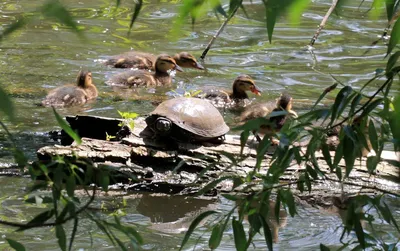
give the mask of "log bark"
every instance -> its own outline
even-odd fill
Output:
[[[75,122],[70,124],[80,132],[80,136],[84,137],[81,145],[73,144],[64,146],[58,145],[44,147],[38,150],[37,154],[39,161],[48,161],[51,157],[56,155],[69,156],[75,155],[82,158],[88,158],[98,165],[107,165],[115,167],[120,175],[116,182],[121,182],[116,186],[129,191],[148,191],[160,193],[188,195],[193,194],[210,182],[222,176],[232,176],[237,175],[244,177],[253,170],[256,160],[255,140],[250,140],[244,148],[242,156],[244,160],[234,165],[229,157],[225,153],[240,156],[240,140],[238,135],[226,135],[226,139],[223,144],[217,145],[210,144],[200,145],[177,143],[172,149],[169,143],[155,140],[147,129],[143,118],[136,119],[134,128],[127,137],[123,137],[117,141],[108,141],[101,139],[87,138],[88,134],[93,135],[89,130],[82,130],[82,126],[87,127],[89,121],[96,121],[97,131],[96,135],[102,135],[101,130],[111,131],[107,128],[111,122],[112,128],[121,121],[111,119],[101,122],[102,118],[86,116],[79,116],[66,119]],[[356,165],[347,182],[357,184],[364,187],[345,185],[343,190],[340,182],[336,182],[336,174],[330,172],[329,168],[326,164],[321,153],[316,153],[321,170],[327,174],[327,179],[316,181],[313,185],[312,193],[301,193],[294,189],[298,197],[322,207],[332,206],[338,198],[343,198],[342,190],[346,191],[346,197],[361,193],[370,194],[380,189],[387,189],[391,191],[398,191],[398,168],[388,162],[398,160],[393,152],[385,152],[381,158],[385,159],[379,164],[375,175],[369,175],[366,166],[366,159],[362,158]],[[295,183],[300,175],[305,170],[305,166],[299,166],[294,160],[281,178],[282,184]],[[220,183],[215,190],[211,191],[207,194],[213,196],[220,192],[232,192],[233,182],[229,179]],[[267,153],[261,166],[261,173],[266,173],[272,156]],[[132,174],[136,176],[142,181],[132,184],[129,178]],[[247,192],[238,187],[235,192]],[[344,171],[346,166],[343,161],[340,165]],[[269,153],[273,153],[274,148],[272,146]],[[333,151],[330,156],[335,156]],[[204,173],[200,178],[199,173]],[[106,126],[101,129],[102,124]]]

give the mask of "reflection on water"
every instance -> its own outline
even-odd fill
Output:
[[[29,159],[35,159],[35,150],[44,145],[53,143],[44,133],[58,127],[50,109],[36,106],[48,91],[65,83],[74,81],[78,69],[83,68],[92,71],[94,81],[100,93],[96,101],[79,108],[59,109],[62,115],[82,114],[115,117],[119,117],[117,110],[146,114],[154,109],[154,105],[175,93],[170,89],[117,89],[106,85],[105,80],[124,70],[106,67],[100,62],[107,58],[133,49],[158,54],[162,52],[172,55],[180,51],[188,51],[198,58],[221,23],[212,15],[199,19],[193,30],[188,22],[180,31],[180,36],[173,40],[169,32],[181,3],[150,0],[146,2],[130,36],[126,37],[133,6],[130,1],[121,1],[121,7],[114,12],[115,1],[79,0],[64,0],[86,36],[84,41],[55,21],[39,20],[14,33],[0,44],[0,86],[9,92],[15,104],[18,121],[14,124],[6,122],[12,132],[16,133],[17,144],[27,152]],[[230,89],[233,80],[240,74],[249,74],[264,92],[257,99],[263,101],[274,100],[284,89],[293,96],[295,109],[308,109],[325,88],[333,84],[332,74],[341,81],[357,89],[375,74],[375,68],[385,68],[385,46],[379,42],[368,54],[362,55],[382,32],[386,24],[386,19],[368,21],[364,14],[368,9],[367,4],[358,8],[358,1],[347,1],[340,17],[333,14],[315,44],[314,56],[304,50],[330,5],[331,0],[313,1],[301,18],[301,24],[296,27],[290,26],[287,18],[282,17],[277,22],[272,43],[268,42],[265,20],[265,12],[262,1],[245,2],[249,20],[241,10],[230,22],[209,52],[204,63],[205,72],[188,69],[176,75],[174,89],[178,89],[178,93],[210,85]],[[178,198],[153,198],[145,196],[141,199],[129,200],[125,222],[137,224],[147,243],[144,248],[148,250],[175,250],[183,238],[181,230],[187,228],[189,219],[203,210],[216,207],[223,212],[228,212],[233,205],[224,199],[216,204],[209,201],[193,200]],[[341,220],[337,215],[308,208],[299,208],[299,216],[286,218],[286,224],[270,222],[276,233],[278,250],[317,250],[320,242],[337,248],[341,231],[336,229]],[[36,209],[23,210],[20,199],[6,199],[24,189],[26,180],[0,178],[3,202],[2,215],[24,219],[37,213]],[[83,220],[79,235],[76,239],[76,248],[104,250],[115,250],[95,226]],[[26,0],[8,0],[0,2],[0,19],[4,27],[18,17],[34,11],[41,2]],[[22,234],[14,233],[21,241],[33,250],[49,250],[56,249],[54,234],[50,231],[34,230]],[[199,241],[196,247],[194,241],[188,245],[188,250],[208,249],[209,232],[202,228],[195,231],[194,239]],[[7,166],[12,160],[7,139],[0,133],[0,166]],[[228,228],[225,233],[219,250],[234,250],[232,229]],[[266,250],[266,245],[262,237],[257,235],[254,241],[257,250]],[[333,102],[332,93],[320,105],[327,105]],[[379,223],[377,227],[382,230],[391,231],[389,226]],[[225,117],[231,125],[233,114],[226,112]],[[367,92],[371,92],[382,79],[375,85],[368,86]],[[91,240],[88,232],[92,233],[94,247],[90,247]],[[394,85],[394,92],[399,92],[400,86]],[[3,228],[2,233],[9,234],[11,230]],[[7,247],[5,243],[0,243],[0,248]],[[5,214],[8,209],[14,214]],[[392,199],[393,206],[399,204]],[[397,220],[400,213],[396,211]]]

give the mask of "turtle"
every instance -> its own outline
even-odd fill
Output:
[[[154,109],[145,120],[147,125],[155,135],[155,137],[170,138],[182,142],[199,142],[210,142],[221,143],[225,140],[224,136],[229,130],[220,112],[209,102],[200,98],[188,97],[178,97],[163,102]]]

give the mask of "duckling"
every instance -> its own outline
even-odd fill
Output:
[[[269,118],[269,124],[262,125],[257,132],[272,137],[272,135],[280,131],[286,121],[287,117],[297,118],[298,116],[296,112],[292,110],[292,97],[288,94],[282,94],[278,99],[276,103],[272,102],[263,103],[255,104],[249,107],[240,115],[239,120],[240,123],[243,124],[247,121],[261,117],[268,117],[272,112],[279,111],[287,111],[289,114],[276,116]],[[255,134],[258,141],[261,141],[261,138]],[[272,143],[276,144],[280,142],[277,142],[276,140],[272,140]]]
[[[232,87],[232,91],[220,89],[210,88],[206,88],[201,91],[197,96],[198,97],[212,100],[216,102],[221,101],[225,103],[229,103],[234,102],[232,103],[238,104],[239,102],[249,98],[246,91],[250,91],[257,95],[261,95],[261,92],[255,84],[254,80],[250,76],[242,74],[237,77],[234,81]]]
[[[81,105],[85,103],[89,100],[93,99],[97,97],[98,93],[96,86],[92,83],[92,75],[90,71],[83,71],[81,70],[78,74],[76,84],[68,84],[57,88],[51,91],[42,102],[42,106],[47,106],[64,107],[76,105]]]
[[[106,65],[110,65],[116,68],[135,68],[149,70],[154,70],[154,64],[156,60],[156,56],[152,54],[140,52],[131,51],[113,57],[105,62]],[[200,64],[198,63],[195,57],[187,52],[181,52],[177,54],[172,58],[176,61],[176,64],[182,67],[189,68],[193,68],[202,70],[205,68]]]
[[[158,56],[155,63],[155,72],[151,72],[144,70],[132,70],[121,73],[114,76],[107,83],[111,85],[122,86],[137,87],[148,86],[146,87],[154,86],[158,86],[171,85],[172,79],[167,70],[172,70],[183,71],[181,67],[177,65],[174,59],[168,55],[163,54]]]

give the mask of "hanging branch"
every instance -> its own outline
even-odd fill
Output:
[[[204,60],[205,57],[216,39],[218,37],[232,17],[233,17],[240,6],[240,4],[239,3],[236,7],[223,23],[217,32],[212,38],[206,48],[203,52],[200,58],[202,60]]]
[[[321,31],[324,27],[329,17],[335,8],[338,2],[338,0],[333,0],[332,3],[332,4],[328,11],[325,15],[318,28],[316,32],[311,40],[309,44],[309,46],[313,46]]]

